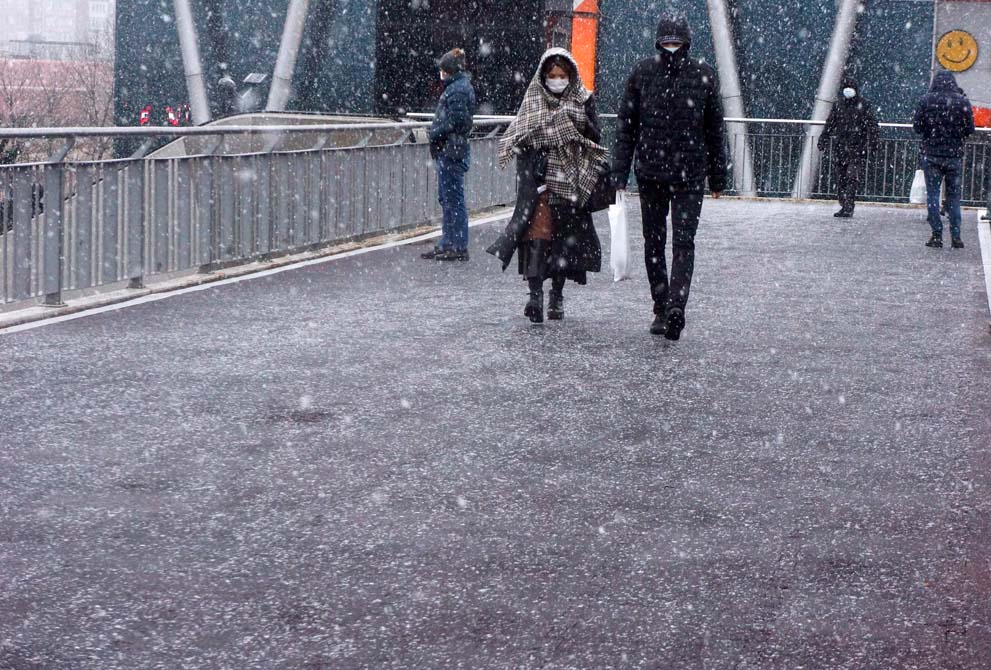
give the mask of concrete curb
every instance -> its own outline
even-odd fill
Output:
[[[402,246],[437,238],[441,235],[439,227],[425,226],[401,233],[388,233],[356,242],[351,242],[277,258],[270,261],[257,262],[221,269],[208,274],[188,276],[152,284],[140,289],[127,289],[75,299],[61,307],[34,306],[0,315],[0,334],[24,330],[55,322],[125,307],[131,304],[142,304],[156,297],[163,298],[209,287],[263,276],[391,247]],[[502,208],[475,218],[469,223],[470,228],[509,218],[512,208]]]

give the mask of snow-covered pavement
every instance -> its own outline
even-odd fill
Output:
[[[986,668],[991,654],[991,347],[987,299],[973,211],[965,216],[965,251],[926,249],[927,230],[921,210],[861,206],[852,220],[833,219],[833,205],[721,200],[705,202],[688,326],[678,344],[649,336],[650,308],[639,248],[633,281],[614,284],[607,272],[566,290],[566,319],[533,327],[523,316],[525,284],[484,252],[500,224],[475,228],[469,264],[420,261],[423,244],[387,249],[0,337],[0,668],[762,668]]]

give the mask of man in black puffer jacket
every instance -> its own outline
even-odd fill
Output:
[[[952,73],[943,71],[936,74],[929,93],[921,99],[915,114],[913,126],[916,133],[922,135],[922,167],[926,178],[928,218],[933,233],[926,245],[935,248],[941,248],[943,227],[940,212],[940,195],[942,180],[946,178],[947,206],[950,222],[953,248],[964,248],[961,236],[961,204],[963,149],[964,139],[976,132],[972,106],[957,84]]]
[[[706,177],[713,196],[717,198],[727,183],[723,110],[715,73],[711,67],[689,57],[691,34],[685,19],[664,17],[659,24],[656,44],[658,54],[637,64],[629,78],[619,111],[613,175],[617,188],[625,189],[635,154],[635,171],[640,190],[646,263],[653,301],[655,318],[650,331],[676,341],[685,325],[685,314],[694,268],[694,242],[702,206]],[[673,246],[671,273],[669,284],[665,258],[666,220],[670,210],[672,220]]]
[[[854,79],[847,77],[842,81],[840,95],[833,107],[818,142],[818,149],[823,152],[832,140],[837,183],[837,196],[842,209],[833,215],[842,218],[852,217],[861,175],[868,149],[876,151],[880,144],[880,126],[869,102],[861,96],[858,84]]]

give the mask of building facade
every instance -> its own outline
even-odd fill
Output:
[[[111,51],[115,7],[114,0],[4,0],[4,10],[0,15],[0,57],[13,58],[24,58],[49,61],[80,60],[91,58],[94,51]]]

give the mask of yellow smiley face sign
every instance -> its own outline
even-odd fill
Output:
[[[979,51],[977,42],[971,34],[962,30],[954,30],[943,35],[937,42],[936,53],[939,63],[946,69],[952,72],[962,72],[971,68],[977,60]]]

